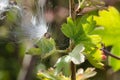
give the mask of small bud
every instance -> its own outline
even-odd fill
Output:
[[[51,36],[51,34],[49,33],[45,33],[44,36],[45,38],[49,39]]]
[[[107,56],[103,54],[102,55],[102,60],[106,60],[107,58]]]

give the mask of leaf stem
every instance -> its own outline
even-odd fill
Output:
[[[46,53],[46,55],[41,59],[46,59],[47,58],[53,54],[60,53],[64,53],[64,54],[68,52],[68,50],[57,50],[55,49],[53,50],[48,53]]]

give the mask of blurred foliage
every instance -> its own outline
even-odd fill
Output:
[[[40,80],[71,80],[67,77],[66,77],[63,75],[62,74],[54,75],[54,70],[55,69],[51,68],[49,70],[45,72],[39,71],[38,71],[37,75]]]
[[[52,68],[49,69],[49,70],[45,72],[43,71],[38,71],[37,75],[38,77],[38,79],[43,80],[70,80],[70,77],[66,77],[61,73],[60,73],[56,75],[54,75],[54,71],[56,71]],[[76,77],[76,80],[85,80],[89,78],[94,76],[95,74],[96,76],[96,72],[94,70],[96,69],[92,68],[88,68],[84,71],[83,69],[78,69]]]

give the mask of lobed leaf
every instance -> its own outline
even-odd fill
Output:
[[[37,44],[37,45],[39,48],[40,50],[41,48],[41,53],[43,54],[48,53],[52,50],[55,49],[55,43],[54,39],[50,38],[51,39],[42,38]]]
[[[80,64],[84,62],[85,60],[85,56],[83,54],[84,49],[85,49],[83,45],[82,44],[78,44],[73,50],[70,54],[69,52],[69,56],[71,57],[71,61],[75,64]]]
[[[119,56],[120,56],[120,50],[119,52],[120,48],[120,36],[119,38],[120,32],[120,15],[119,11],[115,8],[110,6],[107,10],[105,10],[99,11],[99,16],[94,16],[94,20],[96,20],[97,25],[103,26],[104,28],[104,30],[97,30],[95,33],[99,34],[102,38],[102,42],[105,43],[106,46],[113,46],[112,50],[111,51],[114,55]],[[120,68],[119,64],[120,62],[119,60],[114,59],[110,57],[109,58],[109,65],[112,66],[115,71],[119,70]]]
[[[86,57],[91,64],[97,68],[103,69],[104,64],[102,62],[101,64],[102,59],[101,55],[102,57],[102,52],[98,49],[94,49],[89,53],[85,53]]]

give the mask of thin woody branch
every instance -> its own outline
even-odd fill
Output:
[[[74,21],[76,17],[75,7],[75,3],[74,0],[69,0],[69,15]],[[76,80],[76,66],[71,60],[71,80]],[[72,46],[71,42],[72,42],[70,39],[70,45],[71,51],[74,47],[73,48],[74,43]]]
[[[103,48],[104,49],[101,49],[105,54],[110,56],[116,59],[120,60],[120,57],[113,55],[113,53],[112,53],[107,50]]]
[[[104,48],[100,49],[106,54],[104,55],[110,56],[116,59],[120,60],[120,57],[117,56],[107,50],[104,43],[101,43],[101,46]]]

